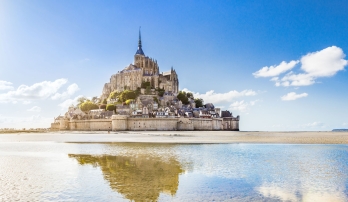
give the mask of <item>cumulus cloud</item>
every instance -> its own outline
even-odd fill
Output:
[[[250,101],[250,105],[253,106],[258,102],[261,100],[253,100],[255,101]]]
[[[67,83],[67,79],[58,79],[54,81],[45,81],[38,83],[36,83],[30,86],[24,85],[20,85],[16,90],[12,90],[5,93],[0,94],[0,102],[10,102],[25,101],[39,99],[45,99],[53,95],[66,83]]]
[[[0,90],[12,90],[13,88],[12,83],[7,81],[4,81],[0,80]]]
[[[75,83],[74,83],[70,85],[65,92],[61,93],[55,93],[52,97],[51,95],[51,99],[55,100],[58,99],[65,99],[69,97],[79,90],[80,90],[77,84]]]
[[[238,111],[243,112],[247,110],[250,106],[254,106],[258,101],[259,103],[259,100],[249,101],[251,102],[246,102],[243,100],[241,101],[236,101],[231,104],[230,103],[229,109],[233,111]]]
[[[230,109],[233,110],[243,111],[247,108],[248,104],[244,102],[244,100],[240,101],[236,101],[234,102],[230,105]]]
[[[301,60],[302,65],[301,68],[303,70],[307,73],[315,77],[327,77],[335,75],[337,72],[342,70],[345,68],[343,67],[347,65],[347,60],[344,60],[345,55],[340,47],[332,46],[316,52],[307,54],[307,55],[302,57]]]
[[[266,66],[262,68],[256,72],[253,73],[253,74],[255,78],[262,77],[274,77],[279,75],[289,70],[290,70],[296,66],[299,62],[298,60],[296,61],[293,60],[288,63],[284,61],[282,61],[279,65],[275,66],[266,67],[268,66]]]
[[[295,92],[291,92],[281,97],[282,100],[285,101],[289,101],[298,99],[303,97],[307,97],[308,95],[307,93],[297,94]]]
[[[311,85],[315,83],[315,77],[311,76],[313,75],[303,73],[299,74],[295,74],[292,72],[289,73],[282,78],[280,82],[276,82],[276,86],[286,86],[284,87],[291,86],[307,86]]]
[[[76,105],[78,104],[78,100],[80,97],[84,97],[81,95],[78,96],[72,99],[68,99],[63,102],[57,105],[61,107],[61,110],[66,110],[72,105]]]
[[[344,68],[348,63],[348,61],[344,59],[345,55],[342,49],[336,46],[332,46],[316,52],[309,53],[301,57],[300,61],[292,61],[288,63],[284,62],[284,61],[277,66],[264,67],[258,71],[253,74],[255,78],[260,77],[275,77],[270,80],[274,82],[276,86],[308,86],[318,82],[316,81],[318,78],[334,76],[337,72],[344,70]],[[275,76],[288,71],[300,62],[302,67],[300,68],[303,72],[298,73],[290,72],[281,79]]]
[[[26,111],[35,112],[40,112],[41,110],[41,108],[37,106],[35,106],[31,108]]]
[[[191,92],[195,98],[201,98],[203,99],[205,103],[212,103],[216,104],[217,103],[230,102],[234,100],[236,98],[248,96],[255,96],[257,93],[255,91],[251,90],[235,91],[235,90],[227,92],[228,93],[215,93],[214,90],[207,91],[207,92],[202,94],[197,92],[197,93],[184,88],[182,91],[189,92]]]
[[[297,74],[291,73],[282,78],[282,85],[285,86],[289,85],[292,86],[306,86],[314,84],[316,79],[322,77],[330,77],[334,75],[339,71],[344,70],[344,68],[348,63],[348,61],[343,59],[345,55],[340,47],[332,46],[319,51],[313,53],[309,53],[301,58],[301,65],[302,63],[301,69],[306,73],[301,73]]]

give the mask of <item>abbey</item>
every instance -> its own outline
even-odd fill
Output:
[[[105,83],[102,93],[101,100],[107,98],[111,92],[116,91],[120,92],[124,90],[136,90],[137,88],[141,88],[142,84],[146,82],[150,84],[151,89],[162,89],[167,92],[178,93],[179,83],[178,76],[176,72],[172,67],[170,71],[160,73],[159,66],[156,60],[144,55],[142,48],[141,34],[139,30],[139,35],[138,48],[134,57],[134,63],[129,65],[122,70],[115,74],[111,76],[109,83]]]
[[[155,130],[161,131],[164,130],[181,130],[185,131],[200,130],[210,131],[219,130],[239,131],[239,124],[240,116],[233,117],[232,113],[227,110],[223,111],[219,108],[216,108],[213,103],[204,103],[204,100],[196,97],[190,92],[179,91],[179,81],[177,72],[172,68],[167,72],[161,72],[158,64],[156,60],[145,56],[142,46],[141,35],[139,30],[139,37],[138,48],[134,56],[134,62],[110,77],[110,82],[104,85],[101,97],[90,100],[83,98],[77,106],[71,105],[65,115],[57,117],[51,125],[51,130],[79,130],[130,131]]]

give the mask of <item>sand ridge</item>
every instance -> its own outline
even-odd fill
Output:
[[[39,142],[43,141],[87,143],[102,143],[125,142],[161,143],[244,143],[262,143],[297,144],[348,144],[348,132],[296,132],[270,132],[266,131],[262,132],[246,131],[239,132],[235,131],[134,131],[112,132],[108,133],[107,131],[56,131],[58,132],[40,133],[34,133],[0,134],[0,142]]]

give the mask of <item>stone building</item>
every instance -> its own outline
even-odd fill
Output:
[[[121,71],[111,76],[109,83],[105,83],[102,94],[101,98],[102,100],[108,97],[111,92],[116,91],[122,91],[127,89],[132,90],[136,90],[137,88],[141,88],[142,84],[146,82],[150,85],[151,89],[155,89],[158,88],[163,89],[168,92],[178,93],[179,83],[178,76],[176,72],[172,67],[170,71],[160,73],[159,65],[156,60],[145,55],[142,49],[141,34],[139,30],[139,37],[138,48],[134,57],[134,62],[126,67]]]
[[[110,93],[116,91],[120,92],[126,90],[141,90],[137,97],[126,104],[118,103],[118,99],[111,99],[107,100],[107,104],[116,104],[116,110],[108,112],[104,110],[93,110],[85,113],[73,106],[71,106],[66,114],[55,119],[51,126],[51,130],[72,130],[117,131],[130,130],[128,131],[151,130],[204,130],[208,131],[221,130],[239,131],[239,124],[240,116],[233,117],[231,112],[227,111],[222,111],[211,103],[207,103],[201,107],[197,107],[193,97],[189,97],[187,102],[180,101],[178,97],[179,87],[179,81],[177,73],[172,67],[170,71],[160,73],[160,69],[156,60],[145,56],[144,52],[142,49],[141,35],[139,31],[139,39],[138,48],[134,57],[134,62],[117,73],[111,76],[110,82],[105,84],[103,90],[100,100],[108,98]]]

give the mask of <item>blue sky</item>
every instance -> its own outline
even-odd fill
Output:
[[[108,82],[111,75],[133,62],[133,57],[136,51],[139,25],[142,32],[143,49],[146,55],[157,59],[161,71],[169,70],[172,65],[177,72],[180,80],[180,89],[188,89],[205,100],[241,116],[240,130],[306,130],[330,130],[334,128],[348,128],[348,94],[346,90],[348,83],[347,63],[348,41],[348,3],[344,1],[206,1],[42,1],[1,0],[0,6],[0,127],[48,127],[53,118],[65,112],[67,104],[71,103],[79,96],[100,96],[104,83]]]

